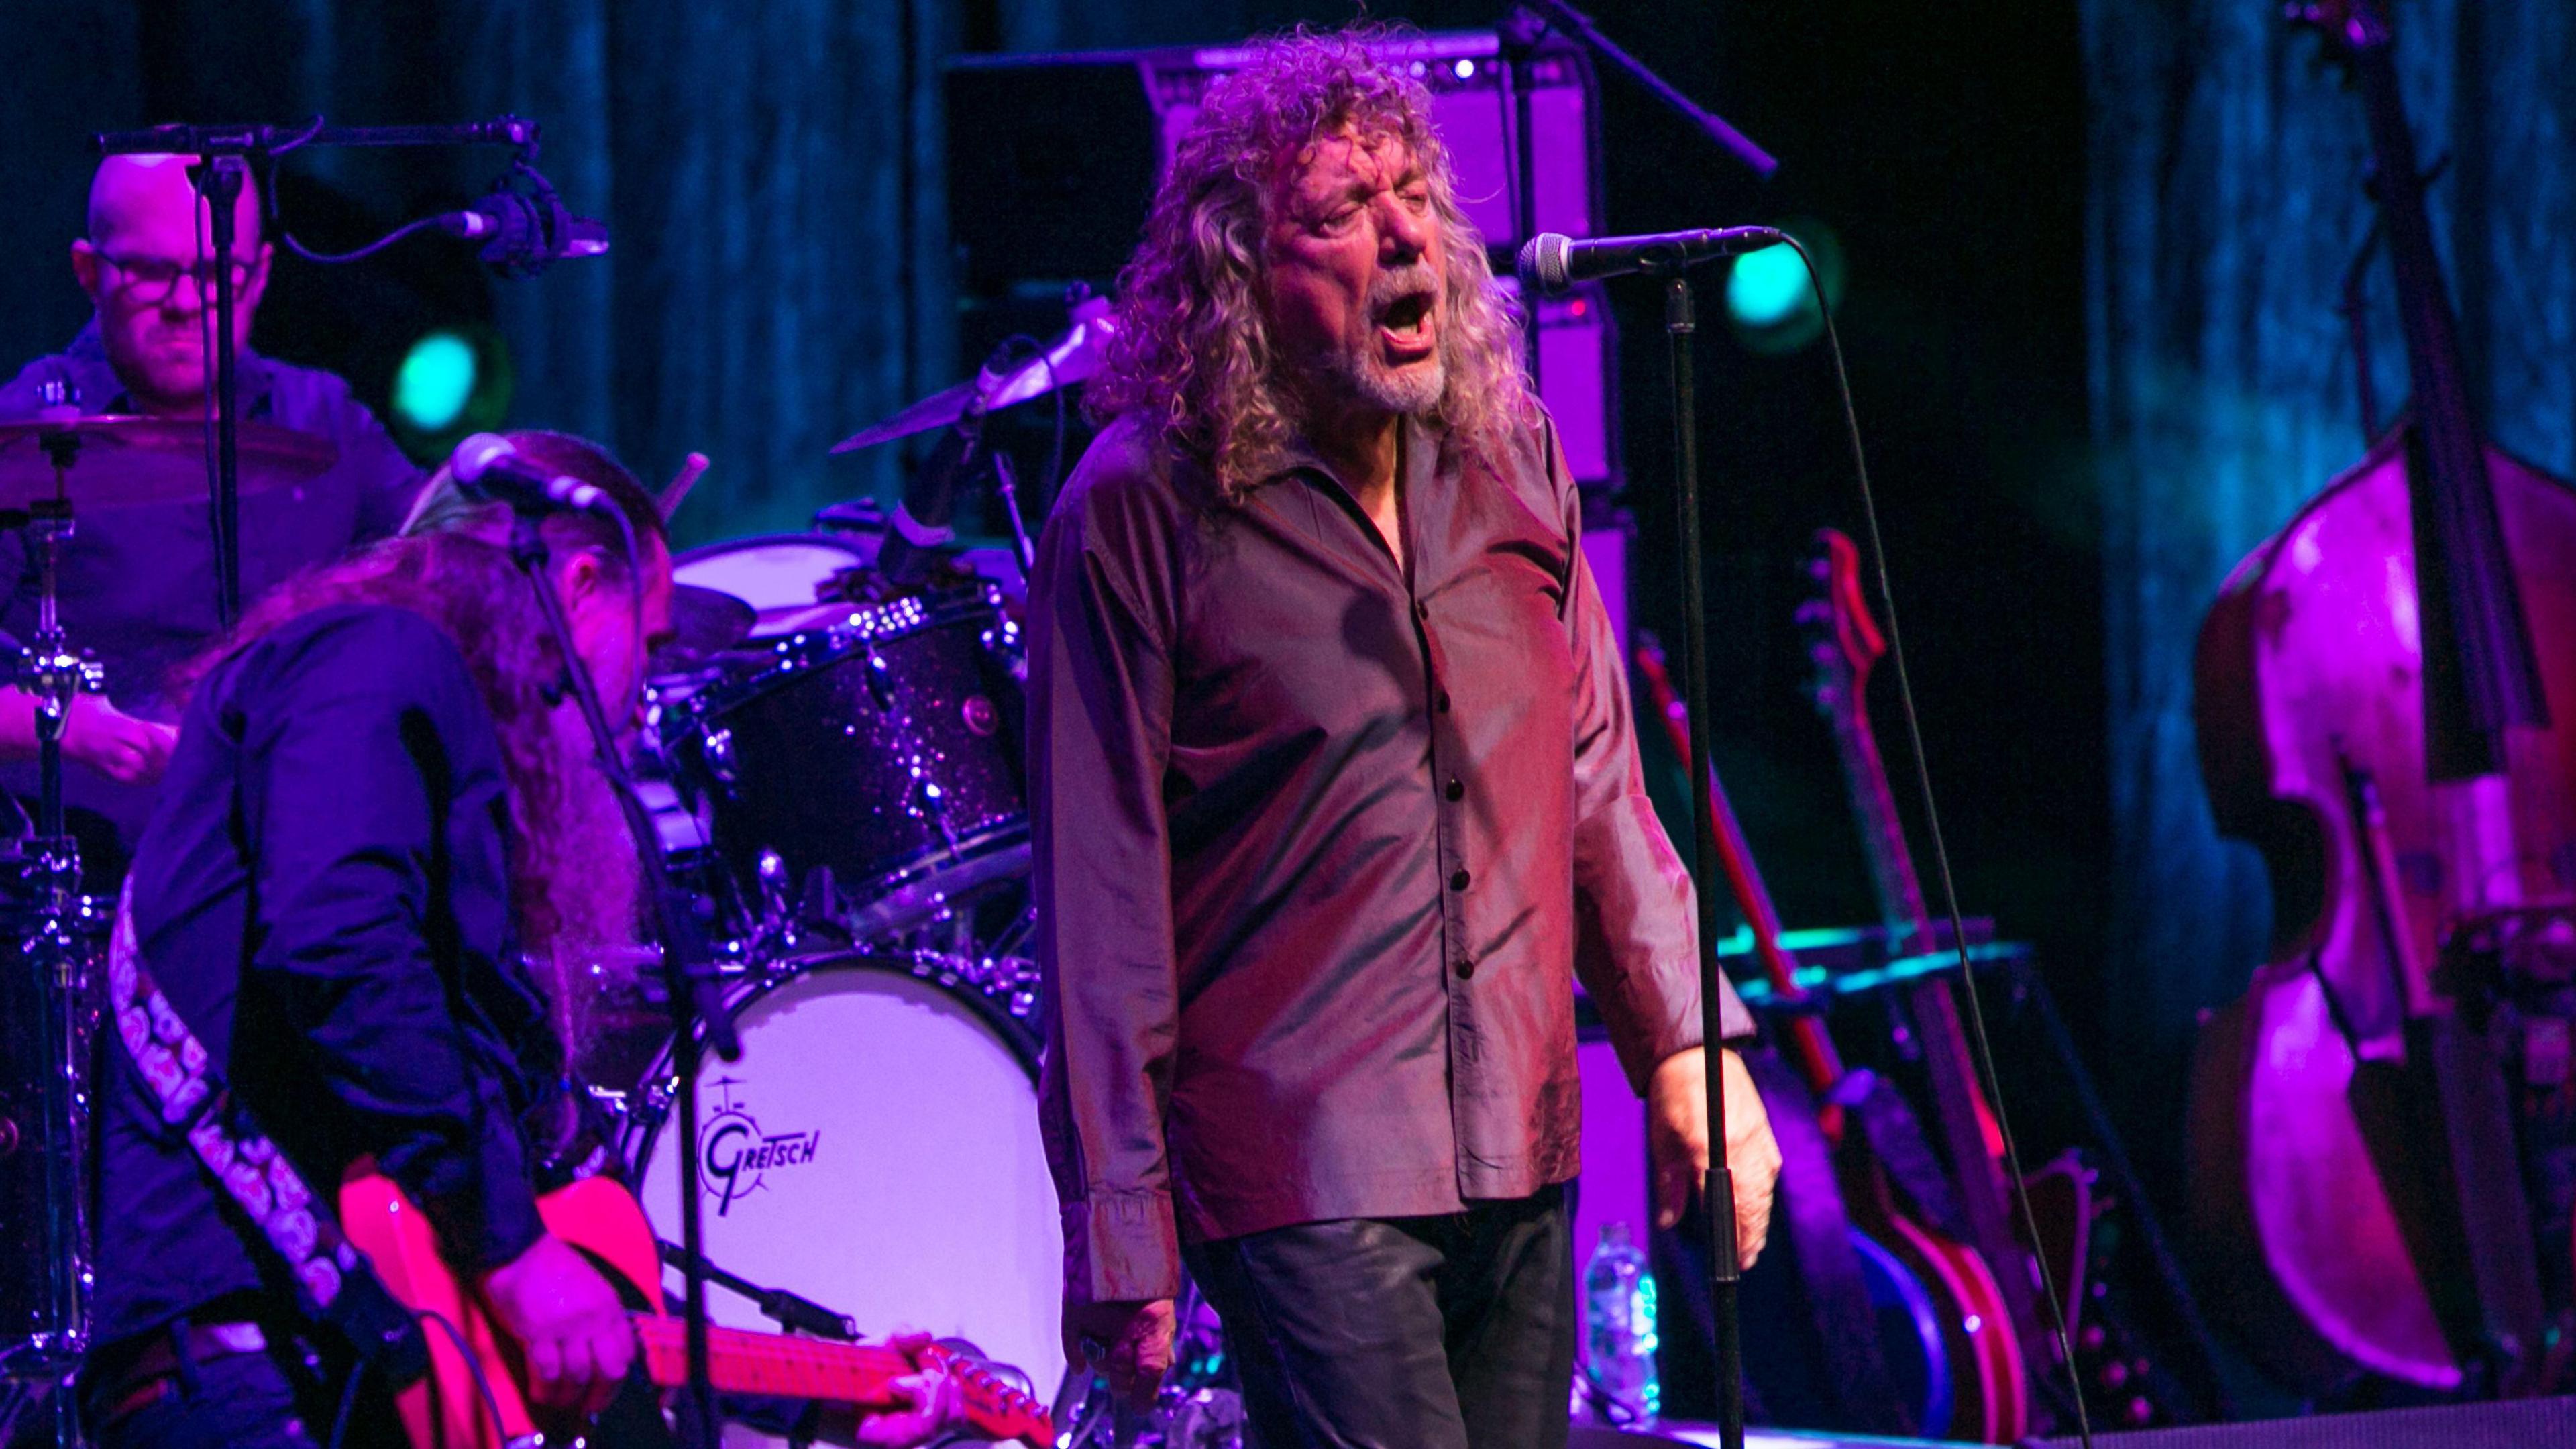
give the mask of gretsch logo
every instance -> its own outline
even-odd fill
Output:
[[[721,1099],[699,1133],[700,1170],[704,1191],[715,1201],[719,1215],[725,1215],[732,1204],[765,1186],[768,1173],[812,1163],[819,1146],[820,1129],[806,1132],[766,1133],[747,1108],[735,1100],[730,1089],[743,1083],[729,1077],[714,1082]]]

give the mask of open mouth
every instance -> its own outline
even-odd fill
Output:
[[[1432,316],[1435,296],[1425,290],[1397,298],[1386,305],[1379,314],[1379,330],[1390,350],[1400,354],[1424,354],[1430,351],[1433,340]]]

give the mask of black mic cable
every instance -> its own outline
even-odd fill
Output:
[[[1797,250],[1821,314],[1845,420],[1866,538],[1904,724],[1946,918],[1951,926],[1977,1065],[2003,1147],[2006,1173],[2036,1269],[2047,1318],[2071,1393],[2079,1443],[2086,1449],[2094,1446],[2081,1378],[2053,1272],[2044,1254],[2014,1134],[2002,1096],[1914,700],[1877,511],[1844,357],[1819,273],[1808,249],[1795,236],[1782,232],[1778,241]]]

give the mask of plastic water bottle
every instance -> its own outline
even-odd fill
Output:
[[[1606,1224],[1584,1274],[1589,1373],[1616,1424],[1651,1424],[1660,1412],[1660,1393],[1657,1366],[1656,1288],[1645,1254],[1631,1241],[1627,1223],[1616,1221]]]

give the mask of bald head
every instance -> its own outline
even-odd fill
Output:
[[[205,313],[214,307],[211,218],[188,174],[193,157],[174,155],[128,155],[105,158],[96,171],[89,197],[87,235],[70,246],[75,276],[95,305],[100,340],[128,396],[145,412],[190,416],[202,408],[210,379]],[[253,187],[246,183],[234,210],[235,344],[246,347],[268,275],[269,251],[260,232],[260,206]]]
[[[166,154],[135,154],[104,157],[94,175],[88,199],[87,236],[95,243],[109,247],[126,231],[174,226],[184,234],[188,216],[198,216],[200,230],[205,229],[205,208],[198,198],[190,173],[195,157]],[[246,253],[259,246],[260,206],[255,182],[246,180],[235,208],[237,246]],[[211,236],[202,239],[210,246]]]

